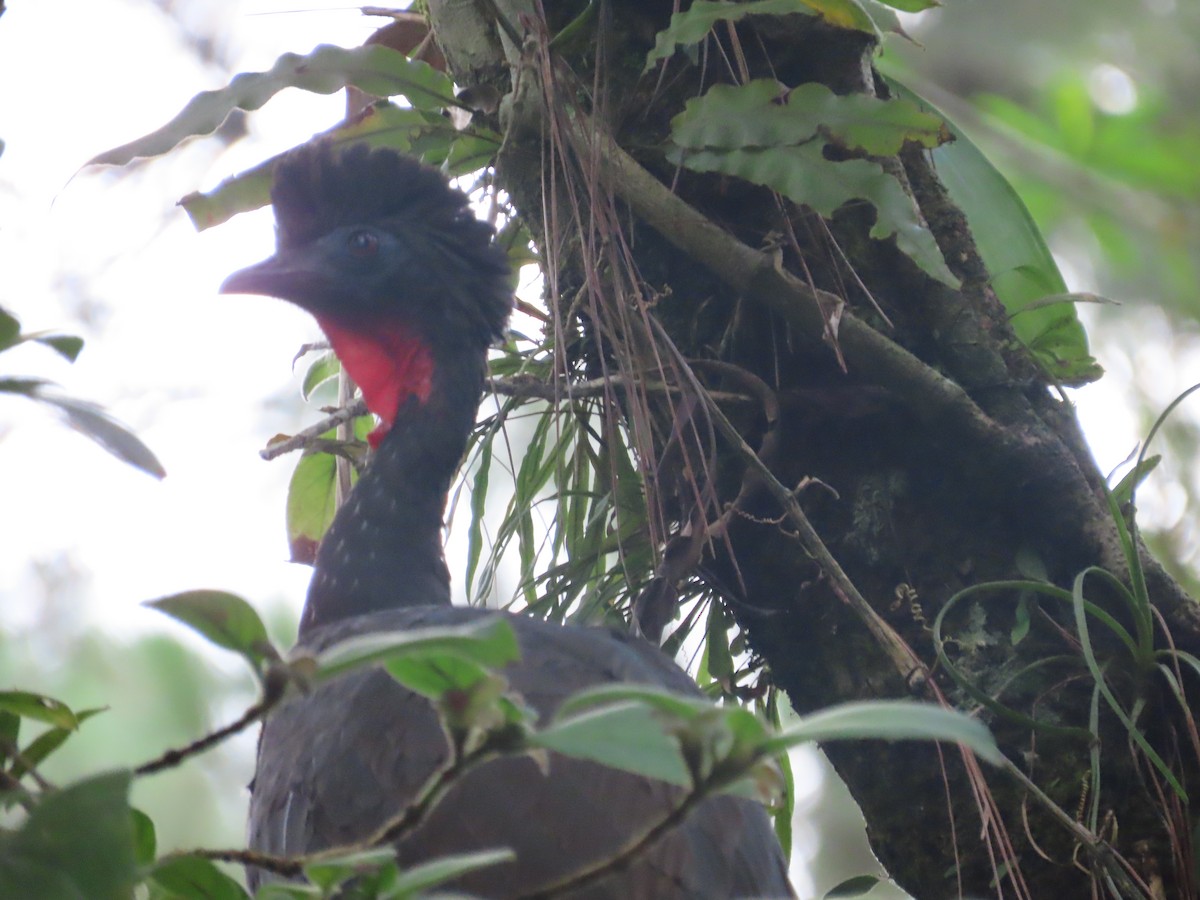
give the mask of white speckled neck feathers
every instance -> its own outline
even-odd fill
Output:
[[[483,354],[473,362],[459,359],[452,369],[447,363],[435,364],[432,392],[424,403],[411,395],[399,408],[396,417],[320,545],[300,626],[300,634],[327,622],[390,608],[450,603],[449,576],[442,550],[443,514],[449,487],[464,451],[483,384]]]

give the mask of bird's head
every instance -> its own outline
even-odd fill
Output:
[[[439,172],[392,151],[359,144],[341,151],[325,140],[299,147],[277,163],[271,195],[277,222],[277,251],[267,260],[234,273],[221,285],[221,292],[263,294],[290,300],[315,315],[351,376],[362,388],[368,405],[389,427],[400,405],[411,395],[424,402],[438,379],[438,371],[470,359],[478,368],[490,344],[502,335],[512,302],[505,254],[492,243],[492,228],[473,217],[465,194],[450,187]]]

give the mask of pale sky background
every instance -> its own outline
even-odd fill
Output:
[[[22,348],[0,356],[0,374],[49,377],[70,395],[99,402],[150,445],[169,473],[161,483],[120,463],[64,427],[51,411],[17,397],[0,394],[0,628],[18,633],[47,615],[32,564],[63,559],[82,576],[78,607],[55,607],[55,614],[77,616],[120,637],[156,628],[200,646],[140,601],[186,589],[214,586],[239,592],[261,608],[301,604],[309,570],[288,564],[282,506],[293,461],[263,462],[256,453],[276,431],[292,432],[314,420],[298,401],[300,372],[289,369],[298,346],[319,336],[309,316],[279,301],[215,294],[225,274],[272,252],[270,212],[261,211],[199,235],[174,202],[308,138],[341,118],[344,99],[288,92],[249,118],[250,137],[227,149],[204,139],[133,171],[79,170],[87,158],[163,125],[199,90],[223,86],[229,74],[203,65],[183,43],[187,36],[147,2],[108,0],[52,4],[30,0],[11,0],[0,29],[0,226],[0,304],[19,316],[25,330],[54,329],[83,336],[89,342],[73,367],[42,347]],[[219,35],[219,52],[237,71],[264,70],[284,51],[308,52],[318,42],[356,46],[380,24],[350,8],[295,12],[296,0],[179,3],[191,31]],[[1200,375],[1196,360],[1163,359],[1161,354],[1107,357],[1097,348],[1110,375],[1075,396],[1102,468],[1113,468],[1137,444],[1137,420],[1122,389],[1135,367],[1159,366],[1164,403]],[[797,757],[799,783],[814,784],[812,757]],[[1067,270],[1072,290],[1093,290],[1084,273]],[[236,672],[238,660],[214,653],[212,664]],[[252,739],[240,743],[250,778]],[[1165,496],[1162,515],[1178,515]]]

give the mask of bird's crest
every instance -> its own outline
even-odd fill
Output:
[[[472,238],[486,240],[491,229],[473,218],[465,194],[450,187],[438,171],[392,151],[371,149],[363,143],[341,150],[328,140],[306,144],[292,151],[278,163],[271,195],[278,226],[278,241],[281,248],[302,246],[339,227],[361,223],[385,224],[389,219],[401,218],[422,223],[427,228],[473,232]]]
[[[479,333],[486,343],[502,337],[513,299],[506,253],[492,242],[493,227],[474,218],[466,194],[450,186],[441,172],[392,150],[356,144],[344,149],[327,140],[317,140],[290,151],[277,165],[271,193],[277,224],[277,240],[279,251],[301,249],[329,233],[344,226],[373,225],[400,235],[423,260],[443,298],[449,334]]]

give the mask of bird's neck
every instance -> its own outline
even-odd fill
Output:
[[[376,451],[321,542],[300,627],[301,636],[314,627],[353,616],[399,607],[450,604],[449,577],[442,550],[443,513],[450,483],[462,457],[474,420],[484,380],[485,351],[436,350],[399,327],[354,332],[321,322],[348,373],[362,386],[367,404],[383,421],[371,438]]]

